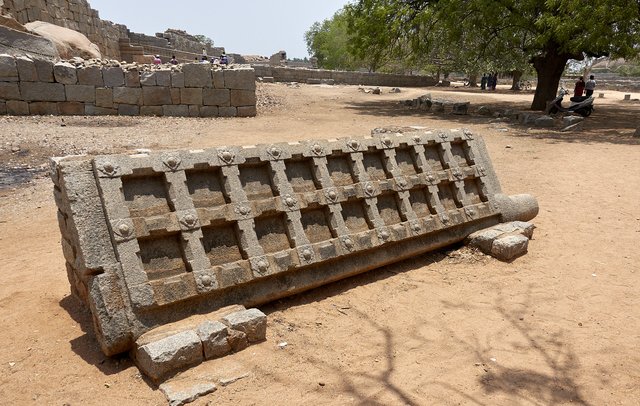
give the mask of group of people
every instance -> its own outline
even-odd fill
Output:
[[[209,60],[208,56],[203,54],[201,58],[195,57],[195,62],[206,63],[219,64],[224,65],[228,65],[230,61],[227,55],[223,53],[220,57],[221,58],[213,57]],[[163,63],[160,55],[155,55],[153,60],[153,64],[157,65],[161,65]],[[172,59],[168,62],[173,65],[177,65],[179,63],[175,55],[172,55]]]
[[[579,97],[583,96],[583,92],[586,94],[584,95],[588,97],[592,96],[596,86],[596,83],[594,75],[590,75],[589,81],[585,82],[583,77],[581,76],[578,80],[575,85],[574,92],[574,97]]]
[[[498,73],[490,74],[484,73],[481,79],[481,90],[495,90],[497,85],[498,75]]]

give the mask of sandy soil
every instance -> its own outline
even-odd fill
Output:
[[[184,375],[230,378],[248,376],[201,399],[194,404],[290,405],[297,404],[461,405],[548,405],[552,404],[637,405],[640,401],[640,186],[640,140],[631,135],[639,125],[640,104],[624,103],[622,94],[607,90],[580,133],[530,129],[479,116],[437,116],[402,108],[396,101],[424,94],[426,89],[405,89],[399,94],[368,95],[351,86],[290,86],[269,83],[259,87],[261,106],[257,118],[236,119],[0,117],[0,169],[27,168],[37,175],[29,184],[0,188],[0,404],[87,405],[165,405],[163,394],[143,378],[127,358],[107,358],[102,355],[93,336],[89,315],[70,294],[59,239],[51,182],[38,172],[46,167],[46,156],[80,152],[101,153],[129,151],[137,148],[168,149],[367,135],[374,126],[419,125],[431,128],[467,127],[484,136],[504,190],[508,193],[531,193],[537,196],[541,209],[527,255],[507,264],[462,248],[428,254],[262,307],[268,315],[268,340],[223,360],[208,362]],[[532,94],[513,94],[505,90],[490,95],[474,91],[428,89],[434,96],[511,107],[527,107]]]

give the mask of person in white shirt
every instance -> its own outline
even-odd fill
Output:
[[[594,78],[594,75],[590,75],[590,76],[589,80],[585,83],[586,96],[592,96],[596,86],[596,82]]]

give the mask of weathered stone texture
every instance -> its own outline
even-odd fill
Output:
[[[160,391],[164,393],[168,401],[170,406],[181,406],[192,402],[201,397],[216,391],[217,389],[214,383],[210,381],[194,382],[192,379],[184,380],[175,379],[164,383],[159,386]]]
[[[217,321],[206,321],[199,325],[196,331],[202,342],[203,343],[204,355],[206,359],[214,359],[226,355],[231,351],[231,347],[227,339],[228,335],[227,327],[224,324]]]
[[[66,100],[69,101],[87,102],[94,103],[96,100],[96,90],[95,86],[89,85],[65,85],[66,96]]]
[[[95,105],[99,107],[109,108],[113,107],[113,88],[96,88],[96,101]]]
[[[20,90],[18,82],[0,82],[0,99],[9,100],[20,100],[21,98]]]
[[[181,104],[198,105],[202,105],[203,99],[203,88],[181,88],[180,91]]]
[[[124,73],[122,69],[118,67],[108,67],[104,68],[102,72],[104,84],[105,87],[117,87],[124,86]]]
[[[183,65],[184,81],[185,87],[197,87],[204,88],[213,87],[211,68],[209,64],[197,64],[187,64]]]
[[[6,103],[7,114],[12,115],[29,115],[29,105],[27,102],[16,100],[8,100]]]
[[[171,94],[168,87],[152,86],[146,86],[142,88],[143,100],[143,104],[147,106],[153,106],[168,105],[172,104]]]
[[[230,101],[232,106],[256,106],[256,95],[255,90],[240,90],[232,89],[230,92]]]
[[[53,68],[53,64],[51,61],[45,60],[36,59],[34,62],[37,71],[38,77],[38,82],[54,82]]]
[[[203,104],[207,106],[230,106],[231,102],[229,89],[203,89]]]
[[[69,63],[65,62],[57,62],[53,67],[54,78],[56,82],[68,85],[77,83],[77,75],[75,67]]]
[[[66,220],[61,226],[62,236],[84,233],[85,238],[65,238],[63,246],[74,291],[94,304],[97,337],[106,353],[111,354],[131,348],[135,339],[150,329],[195,314],[204,314],[233,303],[258,304],[461,241],[473,233],[503,222],[532,219],[537,213],[537,202],[529,195],[504,196],[481,139],[467,130],[400,132],[393,130],[362,139],[346,138],[239,147],[223,147],[200,150],[74,158],[84,165],[78,174],[64,159],[55,162],[60,197],[55,199]],[[249,342],[264,339],[264,318],[257,310],[226,317],[227,341],[234,351],[245,347]],[[190,115],[190,105],[163,105],[162,114]],[[96,273],[110,284],[101,284],[98,299],[92,298],[96,288],[85,280]],[[83,189],[65,180],[81,174],[91,197],[85,198]],[[106,312],[104,297],[110,295],[121,300]],[[212,106],[221,116],[229,108]],[[512,225],[514,230],[528,230],[526,226]],[[103,237],[90,239],[98,230]],[[512,233],[505,225],[498,231]],[[116,324],[112,318],[124,314]]]
[[[18,81],[19,79],[18,71],[15,59],[13,56],[7,55],[0,55],[0,81]]]
[[[198,335],[191,329],[157,341],[153,341],[144,345],[138,346],[133,354],[137,364],[142,371],[156,382],[163,380],[181,369],[197,364],[203,361],[203,350],[202,343]]]
[[[102,69],[97,66],[89,66],[77,70],[78,84],[85,85],[91,85],[95,87],[100,87],[104,86],[104,81],[102,75]]]
[[[231,89],[244,90],[255,90],[256,86],[255,81],[255,74],[253,70],[245,69],[240,69],[238,70],[228,70],[224,71],[224,78],[225,88]]]
[[[16,57],[16,63],[19,75],[20,81],[29,81],[33,82],[38,81],[38,73],[34,62],[32,59],[25,57]]]
[[[52,102],[30,102],[29,105],[29,113],[32,115],[58,115],[58,108],[56,103]]]
[[[135,70],[129,70],[125,72],[125,86],[128,87],[140,87],[141,85],[140,78],[140,74],[137,70],[133,69]]]
[[[113,91],[113,102],[134,105],[141,105],[143,100],[142,93],[143,95],[141,88],[120,87],[116,87],[112,89]]]
[[[24,101],[65,101],[65,89],[63,84],[57,83],[31,82],[20,82],[21,95]]]

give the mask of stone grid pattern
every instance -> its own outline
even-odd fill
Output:
[[[74,294],[84,299],[92,309],[99,339],[106,354],[127,351],[137,336],[160,324],[197,312],[211,311],[228,304],[254,305],[459,241],[471,233],[500,222],[500,187],[481,139],[466,130],[377,134],[366,139],[345,138],[332,140],[135,155],[60,158],[53,161],[53,177],[68,274]]]
[[[255,75],[252,69],[244,66],[236,66],[226,69],[214,68],[209,64],[185,64],[173,69],[147,70],[126,70],[120,67],[98,66],[77,67],[67,62],[54,63],[44,60],[33,60],[29,58],[0,55],[0,114],[21,115],[126,115],[208,117],[244,117],[256,115]]]

